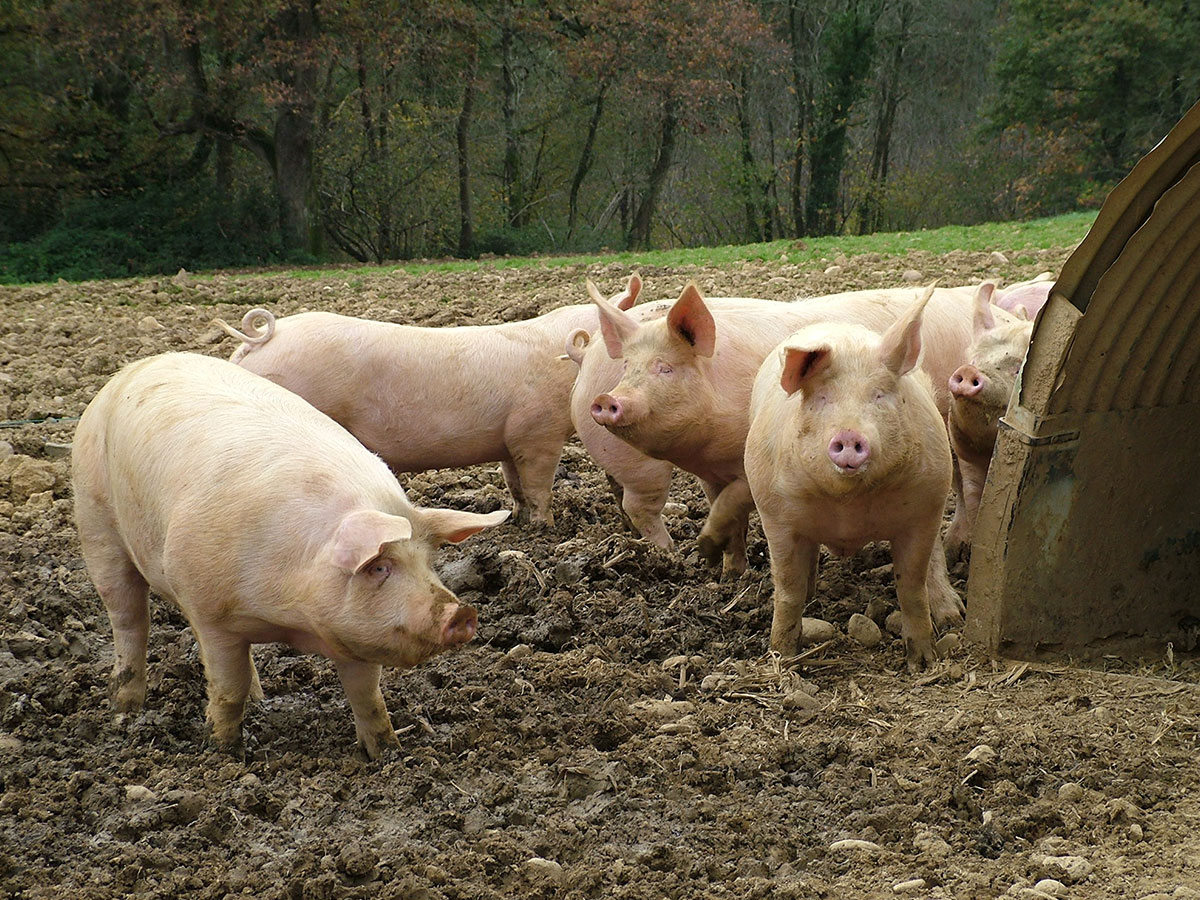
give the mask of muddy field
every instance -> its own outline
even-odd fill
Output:
[[[0,898],[197,897],[326,898],[877,898],[1200,898],[1200,667],[1188,659],[1100,660],[1078,667],[993,660],[970,647],[955,647],[932,672],[907,675],[897,637],[869,650],[844,635],[848,617],[869,607],[880,619],[894,602],[887,547],[873,545],[846,561],[825,561],[811,614],[837,625],[841,634],[788,671],[766,653],[771,586],[762,532],[752,525],[749,572],[722,584],[696,560],[695,543],[707,506],[694,480],[678,473],[667,520],[681,553],[658,551],[624,531],[604,477],[577,443],[568,444],[556,481],[553,529],[506,524],[441,552],[443,580],[481,611],[476,641],[413,671],[385,671],[384,689],[403,752],[379,764],[356,755],[352,717],[330,663],[274,644],[255,649],[267,700],[248,711],[244,759],[205,746],[204,685],[195,643],[180,613],[154,601],[147,710],[118,727],[105,699],[112,652],[110,627],[79,556],[65,448],[86,402],[123,362],[171,349],[227,356],[234,346],[210,325],[214,315],[234,321],[255,304],[285,314],[313,308],[430,326],[515,320],[585,298],[585,276],[616,293],[629,270],[615,265],[309,278],[246,274],[0,289],[0,646]],[[849,258],[801,268],[784,259],[717,269],[642,270],[650,297],[673,297],[690,277],[708,294],[789,298],[857,287],[900,285],[907,269],[952,285],[996,276],[1008,282],[1061,266],[1069,249],[1035,253]],[[497,465],[407,476],[401,481],[416,502],[486,511],[509,503]]]

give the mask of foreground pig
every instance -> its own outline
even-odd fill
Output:
[[[333,659],[353,712],[358,742],[372,759],[397,742],[379,686],[381,665],[412,667],[475,636],[477,614],[443,586],[431,568],[435,548],[506,520],[509,511],[483,514],[413,507],[385,464],[336,423],[291,392],[225,361],[175,352],[136,362],[119,371],[88,405],[77,427],[72,456],[76,519],[87,569],[108,611],[114,633],[113,708],[122,714],[140,708],[145,700],[149,590],[178,604],[198,640],[208,684],[207,718],[216,744],[235,749],[240,743],[245,701],[252,692],[259,695],[250,644],[277,641]]]
[[[757,370],[768,353],[793,330],[819,322],[853,322],[881,334],[912,301],[912,289],[857,291],[789,303],[738,298],[709,306],[695,285],[688,285],[666,314],[648,319],[615,308],[596,295],[592,299],[599,309],[605,351],[617,365],[618,384],[594,396],[590,411],[594,420],[643,453],[671,462],[701,478],[713,506],[699,540],[700,553],[711,563],[721,560],[723,572],[737,574],[746,568],[745,543],[749,515],[754,506],[744,474],[744,451],[750,394]],[[962,362],[971,337],[971,288],[936,289],[926,317],[926,350],[921,364],[940,388],[939,409],[949,409],[948,377]],[[572,399],[580,397],[581,387],[595,386],[581,374]]]
[[[931,287],[881,336],[858,324],[826,323],[807,326],[789,337],[765,360],[755,380],[750,407],[751,421],[745,447],[746,474],[769,546],[774,590],[771,648],[785,656],[795,655],[801,635],[803,612],[814,591],[820,544],[841,556],[853,553],[870,541],[890,541],[908,666],[913,671],[935,660],[931,617],[942,621],[960,617],[962,602],[949,583],[943,553],[935,548],[951,479],[952,459],[945,428],[928,376],[916,367],[921,351],[922,314],[933,291]]]
[[[578,328],[596,329],[598,315],[590,305],[564,307],[527,321],[494,325],[429,328],[373,321],[323,312],[309,312],[277,319],[264,309],[250,310],[243,319],[242,332],[217,319],[218,326],[244,342],[230,360],[289,389],[340,423],[398,473],[499,462],[518,518],[553,525],[551,489],[563,446],[573,431],[568,405],[577,367],[561,357],[565,338]],[[636,291],[614,298],[622,309],[636,302]],[[256,322],[262,324],[262,333],[251,333]]]
[[[985,281],[977,290],[974,309],[974,338],[966,353],[967,363],[955,370],[948,381],[952,397],[948,420],[950,439],[957,460],[956,487],[958,499],[953,520],[946,536],[946,553],[952,562],[960,558],[969,545],[1001,417],[1006,411],[1016,378],[1024,361],[1033,329],[1032,321],[1011,315],[994,303],[995,286]]]

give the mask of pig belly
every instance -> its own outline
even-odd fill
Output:
[[[400,421],[411,423],[401,434],[394,427],[375,430],[363,429],[361,434],[351,423],[341,423],[387,463],[395,472],[413,472],[439,468],[456,468],[498,461],[511,461],[512,457],[506,444],[503,426],[490,423],[471,426],[451,421],[441,421],[401,414]]]
[[[890,540],[909,527],[913,519],[929,516],[924,509],[913,504],[912,497],[900,492],[889,492],[839,498],[835,500],[823,499],[808,503],[792,514],[796,532],[800,536],[824,545],[836,556],[850,556],[871,541]]]

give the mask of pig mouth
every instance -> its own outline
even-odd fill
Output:
[[[390,642],[371,642],[343,640],[339,642],[345,656],[354,660],[395,668],[410,668],[420,665],[449,648],[437,642],[413,633],[402,627],[397,626],[392,630]]]
[[[832,466],[835,472],[840,476],[847,479],[855,479],[865,477],[865,473],[870,467],[869,461],[860,464],[849,466],[844,466],[833,463]]]
[[[451,648],[440,643],[413,633],[401,628],[397,628],[395,636],[398,640],[399,648],[388,653],[395,660],[401,660],[390,664],[397,667],[411,667],[422,664],[437,655]]]

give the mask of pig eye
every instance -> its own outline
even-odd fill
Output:
[[[381,581],[385,580],[392,572],[392,566],[390,562],[382,558],[377,558],[368,564],[363,571],[371,580]]]
[[[661,360],[655,360],[653,368],[654,373],[660,375],[671,374],[673,371],[673,367]]]

